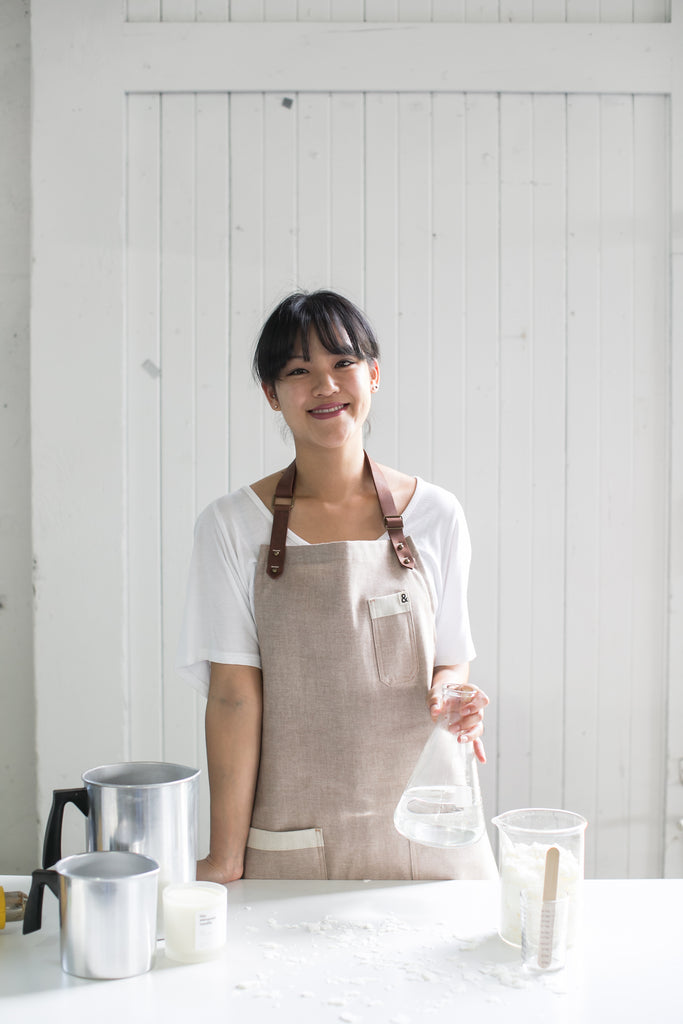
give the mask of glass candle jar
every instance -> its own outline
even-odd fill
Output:
[[[218,958],[225,946],[227,937],[227,890],[225,886],[205,881],[171,884],[163,890],[165,950],[167,958],[186,963],[195,963]]]

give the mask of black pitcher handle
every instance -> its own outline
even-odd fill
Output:
[[[81,787],[73,789],[54,790],[52,805],[48,818],[44,840],[42,868],[49,868],[61,859],[61,847],[62,827],[64,808],[67,803],[74,803],[86,817],[89,811],[89,797],[86,788]]]
[[[58,871],[52,869],[35,869],[32,874],[32,883],[24,911],[23,928],[23,934],[28,934],[41,929],[44,886],[48,885],[59,900],[60,893],[60,884]]]

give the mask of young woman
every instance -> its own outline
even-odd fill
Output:
[[[454,497],[439,487],[372,462],[363,449],[363,430],[380,377],[378,343],[363,313],[335,292],[295,293],[280,303],[263,326],[253,366],[272,411],[283,418],[294,439],[295,459],[290,467],[213,502],[198,518],[178,666],[182,674],[207,696],[206,735],[211,801],[210,853],[198,865],[197,878],[226,882],[240,877],[283,878],[476,878],[496,875],[488,839],[453,852],[413,845],[393,828],[393,812],[437,716],[440,686],[445,682],[466,683],[473,654],[466,599],[470,549],[464,514]],[[483,762],[482,717],[488,698],[472,686],[473,696],[452,728],[473,741],[478,758]]]

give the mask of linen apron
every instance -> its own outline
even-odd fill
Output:
[[[400,548],[411,568],[399,561],[396,540],[338,542],[286,547],[286,567],[268,567],[273,546],[262,546],[255,575],[255,612],[263,674],[263,715],[260,763],[243,877],[302,879],[436,879],[496,877],[497,871],[487,836],[473,845],[449,851],[411,843],[394,829],[393,812],[433,726],[425,700],[434,668],[435,633],[433,601],[417,551],[400,533]]]

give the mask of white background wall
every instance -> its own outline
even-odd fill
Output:
[[[465,502],[475,543],[471,604],[479,656],[474,677],[494,698],[488,725],[490,762],[483,779],[489,811],[530,802],[565,804],[591,820],[589,874],[658,874],[663,862],[667,676],[666,592],[669,431],[667,388],[667,102],[664,98],[462,95],[389,97],[295,95],[288,109],[277,91],[267,96],[129,96],[127,110],[126,455],[121,487],[98,479],[99,464],[113,465],[105,410],[116,407],[117,349],[100,346],[96,326],[79,349],[80,275],[72,272],[52,287],[70,294],[60,335],[53,332],[45,279],[38,274],[34,467],[44,500],[33,506],[37,542],[39,727],[44,758],[38,812],[44,819],[50,786],[78,784],[78,772],[104,760],[130,756],[201,761],[201,707],[174,679],[171,665],[194,513],[211,497],[285,461],[248,384],[248,348],[263,310],[288,286],[331,284],[365,303],[383,338],[386,366],[372,446],[373,454],[452,488]],[[14,686],[14,672],[31,677],[30,610],[26,600],[15,631],[3,632],[3,689],[24,704],[4,794],[10,811],[32,804],[7,870],[28,870],[35,863],[32,686]],[[104,580],[116,588],[125,576],[128,623],[124,645],[95,643],[101,625],[89,603],[95,560],[68,554],[96,539],[79,532],[79,506],[97,507],[106,493],[126,495],[127,531],[123,550],[106,543]],[[28,498],[25,445],[13,451],[11,512],[20,532],[2,539],[18,562],[15,593],[29,595]],[[543,5],[547,20],[666,21],[667,3],[568,3]],[[58,234],[51,244],[74,246],[78,265],[112,259],[94,226],[100,210]],[[531,4],[433,4],[434,17],[530,21]],[[376,19],[424,17],[425,4],[366,3]],[[69,175],[68,146],[37,166]],[[130,18],[153,21],[158,4],[130,1]],[[89,161],[108,151],[109,137],[99,124]],[[266,5],[266,15],[297,17],[296,4]],[[192,4],[164,4],[164,15],[184,21]],[[25,155],[13,160],[9,173],[25,184]],[[40,207],[39,230],[47,226],[53,210]],[[233,19],[255,9],[233,1]],[[83,622],[94,614],[93,636],[83,637]],[[53,141],[42,131],[40,162]],[[26,230],[26,207],[11,237]],[[224,18],[230,7],[219,2],[210,11]],[[234,210],[225,206],[230,175]],[[302,20],[322,8],[306,4]],[[209,4],[196,15],[210,21]]]
[[[38,821],[36,789],[35,718],[32,634],[29,366],[30,227],[29,141],[30,135],[30,25],[28,0],[1,0],[0,11],[0,713],[2,740],[0,746],[0,871],[28,871],[38,864]]]

